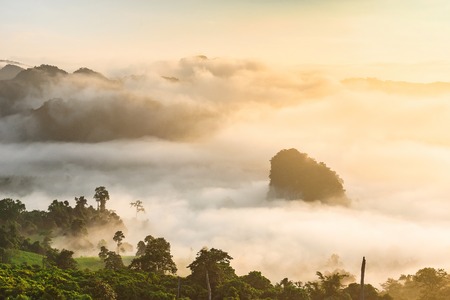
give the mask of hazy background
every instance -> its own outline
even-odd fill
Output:
[[[438,88],[427,82],[450,82],[448,27],[449,4],[445,1],[410,1],[406,4],[389,1],[249,1],[134,1],[131,5],[115,1],[0,1],[0,32],[3,41],[0,50],[0,59],[18,61],[27,66],[54,64],[71,73],[80,67],[88,67],[101,72],[113,81],[77,76],[69,76],[41,84],[39,89],[25,87],[20,94],[11,94],[0,112],[0,197],[20,198],[31,209],[45,209],[53,199],[72,201],[82,194],[91,200],[96,186],[105,185],[112,196],[107,206],[126,218],[126,241],[134,244],[148,234],[165,237],[170,243],[181,274],[203,246],[220,248],[234,257],[232,265],[240,276],[252,270],[260,270],[274,282],[286,278],[305,281],[315,278],[315,272],[343,268],[358,276],[362,255],[367,257],[367,281],[375,285],[387,279],[425,267],[450,268],[448,230],[449,226],[450,118],[449,85],[444,83]],[[328,206],[298,202],[265,201],[271,159],[279,150],[293,147],[326,164],[340,175],[353,205],[349,207]],[[135,214],[129,203],[138,199],[143,201],[146,212],[133,221]],[[355,81],[342,81],[348,78],[360,78]]]

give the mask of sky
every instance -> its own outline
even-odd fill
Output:
[[[80,67],[89,67],[109,77],[112,81],[80,75],[69,75],[41,81],[0,82],[0,196],[21,199],[29,209],[45,209],[53,199],[72,201],[82,194],[93,203],[94,187],[104,185],[112,196],[107,206],[125,217],[127,242],[135,244],[149,234],[164,237],[171,243],[175,261],[183,276],[198,250],[205,246],[223,249],[234,258],[231,263],[240,276],[257,269],[274,282],[287,278],[303,281],[315,279],[315,272],[345,269],[357,277],[363,255],[367,260],[366,281],[377,286],[388,278],[430,267],[450,269],[448,231],[450,156],[450,83],[449,4],[444,1],[286,1],[85,1],[0,1],[0,59],[22,62],[24,67],[51,63],[71,73]],[[267,199],[270,160],[279,150],[295,148],[326,164],[342,178],[351,204],[346,206]],[[138,199],[142,201],[147,212],[137,217],[129,203]]]
[[[287,65],[312,64],[411,64],[447,62],[450,50],[448,17],[450,5],[447,1],[439,0],[426,1],[420,0],[407,1],[368,0],[360,1],[352,0],[252,1],[223,1],[177,0],[161,1],[58,1],[1,1],[0,22],[0,33],[4,41],[0,50],[0,58],[15,60],[34,66],[44,62],[75,70],[80,65],[87,65],[105,70],[110,66],[124,66],[128,64],[140,64],[156,60],[173,59],[200,54],[215,57],[242,58]]]

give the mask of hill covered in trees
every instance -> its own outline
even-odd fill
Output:
[[[45,254],[50,248],[52,240],[59,239],[66,247],[79,251],[95,251],[97,241],[92,239],[88,234],[93,232],[105,236],[111,235],[115,231],[126,229],[124,224],[120,217],[113,211],[106,209],[106,203],[109,199],[109,194],[105,187],[98,187],[95,191],[94,198],[97,203],[97,208],[88,205],[87,199],[83,196],[75,197],[75,205],[73,208],[68,201],[63,201],[53,200],[46,211],[35,210],[31,211],[27,211],[24,203],[19,200],[15,200],[7,198],[0,201],[0,249],[19,249],[34,252],[40,254]]]
[[[268,198],[280,198],[290,200],[295,200],[300,199],[308,202],[317,200],[325,202],[330,199],[335,198],[345,199],[345,190],[343,186],[343,180],[332,170],[322,162],[318,162],[304,153],[299,152],[297,149],[284,149],[279,152],[271,159],[270,180]]]

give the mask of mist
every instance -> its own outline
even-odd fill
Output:
[[[298,281],[314,280],[315,272],[344,269],[357,276],[362,256],[367,258],[366,281],[374,285],[424,267],[450,268],[447,257],[450,246],[447,236],[450,163],[450,114],[449,93],[445,87],[438,93],[425,92],[423,85],[407,85],[407,92],[403,92],[404,84],[391,82],[390,86],[354,85],[324,70],[281,70],[253,61],[192,57],[173,62],[162,62],[135,69],[116,71],[104,78],[83,74],[60,74],[31,81],[18,78],[0,82],[0,197],[20,198],[29,209],[46,209],[53,199],[66,200],[74,204],[74,198],[83,195],[93,204],[94,188],[104,185],[112,196],[106,207],[114,210],[123,218],[128,229],[125,241],[135,245],[147,235],[166,238],[171,244],[174,257],[181,275],[187,274],[187,266],[203,246],[225,250],[234,258],[231,263],[240,276],[257,269],[275,283],[286,277]],[[295,148],[324,163],[339,174],[352,204],[345,207],[298,201],[267,200],[270,160],[280,149]],[[142,200],[146,212],[137,214],[129,202]]]

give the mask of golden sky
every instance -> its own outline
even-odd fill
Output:
[[[64,66],[112,64],[139,63],[163,59],[172,59],[201,54],[213,57],[227,57],[251,59],[288,65],[309,64],[355,64],[394,63],[411,64],[449,61],[450,45],[448,37],[450,33],[450,5],[448,1],[438,0],[389,1],[385,0],[336,0],[274,1],[270,0],[220,1],[180,0],[156,1],[54,1],[50,0],[32,1],[2,1],[0,13],[0,35],[2,39],[0,50],[0,59],[18,60],[33,65],[45,62]]]

